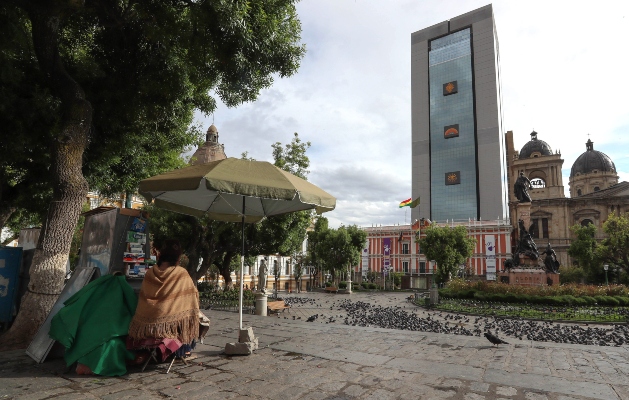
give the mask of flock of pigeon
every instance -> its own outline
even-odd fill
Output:
[[[385,307],[362,301],[353,302],[347,299],[332,302],[329,307],[323,306],[316,300],[303,297],[287,297],[285,301],[287,305],[310,306],[323,309],[320,313],[314,314],[307,318],[306,322],[334,323],[338,321],[347,325],[366,327],[372,327],[473,336],[485,336],[493,345],[508,344],[498,336],[524,340],[604,346],[618,346],[629,345],[629,327],[627,323],[593,327],[586,324],[564,324],[526,320],[521,318],[478,317],[433,311],[421,311],[418,307],[408,311],[405,306],[394,305]],[[344,314],[334,314],[341,310]],[[420,316],[417,312],[422,312],[424,316]]]

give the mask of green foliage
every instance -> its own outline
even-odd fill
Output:
[[[368,271],[366,277],[367,281],[373,283],[374,283],[379,276],[379,275],[377,272],[373,271]]]
[[[434,224],[425,230],[425,236],[419,240],[420,247],[428,260],[433,260],[437,262],[437,268],[436,279],[439,283],[448,281],[451,276],[455,276],[458,269],[459,265],[464,264],[468,258],[472,255],[476,243],[475,239],[468,236],[465,226],[458,226],[454,228],[445,226],[440,227]]]
[[[368,288],[372,290],[378,289],[378,285],[375,283],[370,282],[368,285]]]
[[[492,302],[521,303],[538,304],[588,306],[598,305],[613,306],[625,305],[629,297],[629,288],[623,285],[598,286],[590,285],[568,284],[556,286],[518,286],[486,281],[468,282],[461,279],[455,279],[448,282],[446,288],[439,290],[440,296],[448,298],[463,299],[468,299],[472,298],[479,301]]]
[[[347,289],[348,284],[347,283],[346,281],[340,281],[339,284],[339,289]]]
[[[309,159],[306,154],[307,149],[311,146],[310,142],[303,143],[299,138],[298,133],[295,132],[293,140],[283,148],[281,143],[277,142],[272,145],[273,151],[273,156],[276,166],[301,178],[306,179],[309,172],[307,168],[309,164]]]
[[[589,282],[601,280],[596,278],[600,273],[602,265],[596,254],[598,246],[597,240],[595,238],[597,229],[592,223],[585,226],[577,224],[571,227],[571,231],[576,238],[573,239],[568,250],[568,255],[576,260],[579,267],[583,270]]]
[[[603,230],[607,236],[598,247],[596,250],[596,257],[605,264],[615,265],[629,273],[629,216],[626,212],[619,216],[613,213],[608,216],[607,220],[603,225]]]
[[[330,271],[334,279],[338,272],[345,272],[349,273],[351,267],[357,265],[360,260],[360,256],[366,237],[366,232],[353,225],[348,227],[342,226],[337,229],[332,229],[328,228],[328,220],[324,217],[318,217],[313,231],[308,232],[308,261],[319,270],[326,270]]]
[[[578,266],[565,266],[561,265],[559,269],[560,277],[560,284],[575,283],[582,283],[585,279],[586,274],[582,267]]]
[[[88,143],[87,149],[65,154],[83,166],[82,171],[91,188],[106,196],[135,192],[139,180],[183,165],[180,154],[200,141],[200,127],[192,125],[195,111],[210,114],[216,107],[215,95],[230,107],[256,99],[260,91],[272,85],[274,77],[290,76],[296,72],[306,49],[300,42],[301,29],[293,0],[256,0],[245,2],[198,2],[174,1],[113,2],[94,0],[87,6],[68,7],[64,2],[1,2],[0,7],[0,34],[3,38],[0,48],[0,124],[5,132],[11,132],[11,140],[3,140],[0,149],[0,211],[15,209],[38,215],[41,224],[51,197],[55,174],[53,149],[56,143],[75,140]],[[75,137],[66,137],[68,109],[84,98],[87,119]],[[43,40],[33,40],[33,32],[42,26],[59,32]],[[26,226],[28,221],[14,221],[13,225]],[[71,177],[71,182],[79,182],[82,177]]]

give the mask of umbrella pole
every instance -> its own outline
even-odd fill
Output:
[[[239,305],[239,329],[242,330],[243,326],[242,320],[243,320],[242,314],[243,302],[243,292],[244,270],[244,263],[245,241],[245,205],[246,197],[243,195],[242,215],[241,232],[242,245],[241,254],[240,282]]]

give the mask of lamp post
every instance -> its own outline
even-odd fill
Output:
[[[603,269],[604,267],[605,274],[605,278],[606,284],[608,287],[608,274],[607,272],[609,268],[609,265],[608,264],[604,264]]]

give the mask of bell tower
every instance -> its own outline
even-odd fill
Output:
[[[191,158],[189,164],[194,165],[205,164],[214,161],[216,161],[228,158],[227,157],[224,151],[224,146],[218,142],[218,130],[213,123],[208,129],[206,135],[206,142],[198,148]]]

